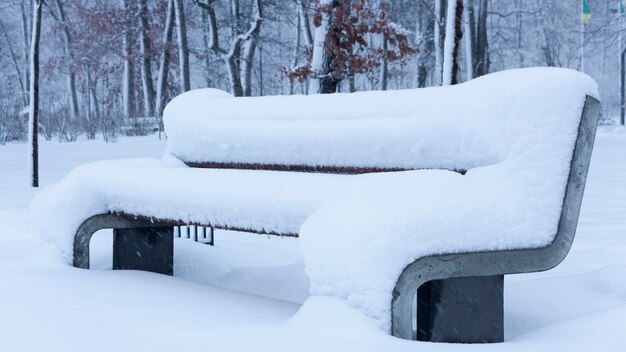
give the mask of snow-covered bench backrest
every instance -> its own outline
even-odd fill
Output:
[[[507,71],[489,75],[456,86],[394,91],[378,91],[325,95],[233,98],[229,93],[214,89],[194,90],[181,95],[168,104],[164,113],[165,128],[168,136],[168,153],[191,165],[238,164],[307,166],[312,167],[349,167],[381,169],[413,169],[436,168],[455,170],[467,170],[481,166],[516,160],[522,165],[546,168],[556,163],[566,165],[570,158],[586,96],[598,97],[596,83],[587,76],[572,70],[549,68],[533,68]]]

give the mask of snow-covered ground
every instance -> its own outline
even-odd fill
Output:
[[[338,299],[308,296],[308,279],[305,275],[298,240],[218,231],[215,248],[181,239],[175,243],[175,277],[142,272],[110,271],[111,235],[104,231],[95,237],[92,246],[92,267],[99,270],[86,271],[67,266],[52,246],[42,244],[34,233],[28,208],[35,191],[26,186],[26,144],[0,145],[0,351],[125,351],[132,350],[305,351],[473,351],[477,350],[512,351],[589,351],[626,351],[626,129],[603,127],[598,135],[576,240],[570,254],[563,264],[549,272],[506,277],[505,294],[505,343],[492,345],[455,345],[422,343],[395,339],[378,330],[373,323]],[[107,144],[97,140],[65,144],[43,142],[41,149],[41,184],[45,186],[60,179],[76,165],[95,160],[134,157],[161,157],[165,144],[152,137],[120,138],[119,143]]]

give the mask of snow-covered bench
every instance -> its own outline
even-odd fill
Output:
[[[61,182],[39,193],[32,205],[43,238],[57,244],[67,259],[77,267],[89,268],[89,240],[97,229],[114,228],[114,268],[173,273],[173,225],[194,224],[276,235],[300,236],[307,273],[311,279],[311,294],[342,297],[395,336],[415,339],[413,327],[416,322],[418,340],[458,342],[491,342],[503,340],[503,275],[548,270],[565,258],[574,237],[599,113],[597,86],[588,76],[571,70],[540,68],[509,71],[486,76],[458,86],[413,90],[326,95],[237,98],[216,90],[191,91],[174,99],[165,110],[167,150],[164,160],[130,160],[97,162],[78,167]],[[414,319],[413,301],[417,293],[417,315]]]

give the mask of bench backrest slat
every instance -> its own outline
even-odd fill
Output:
[[[398,168],[355,167],[327,166],[292,165],[270,164],[242,163],[229,163],[207,162],[186,162],[185,164],[190,167],[196,168],[219,169],[253,170],[264,171],[276,171],[299,172],[316,173],[335,174],[354,175],[359,174],[388,172],[409,171],[414,169]],[[461,174],[465,174],[466,170],[450,170]]]

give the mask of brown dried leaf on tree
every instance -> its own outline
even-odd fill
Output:
[[[398,62],[403,65],[408,58],[418,53],[418,49],[411,43],[407,34],[401,27],[390,21],[389,16],[389,7],[386,3],[376,4],[367,0],[336,0],[330,3],[316,6],[313,22],[316,27],[323,26],[323,14],[329,13],[329,29],[324,44],[325,56],[332,58],[326,66],[316,73],[312,68],[310,62],[302,66],[283,69],[283,74],[290,80],[304,81],[308,78],[314,78],[323,76],[332,78],[338,81],[357,74],[368,73],[380,66],[385,62]],[[373,35],[387,39],[388,45],[387,49],[372,46],[369,41]]]

